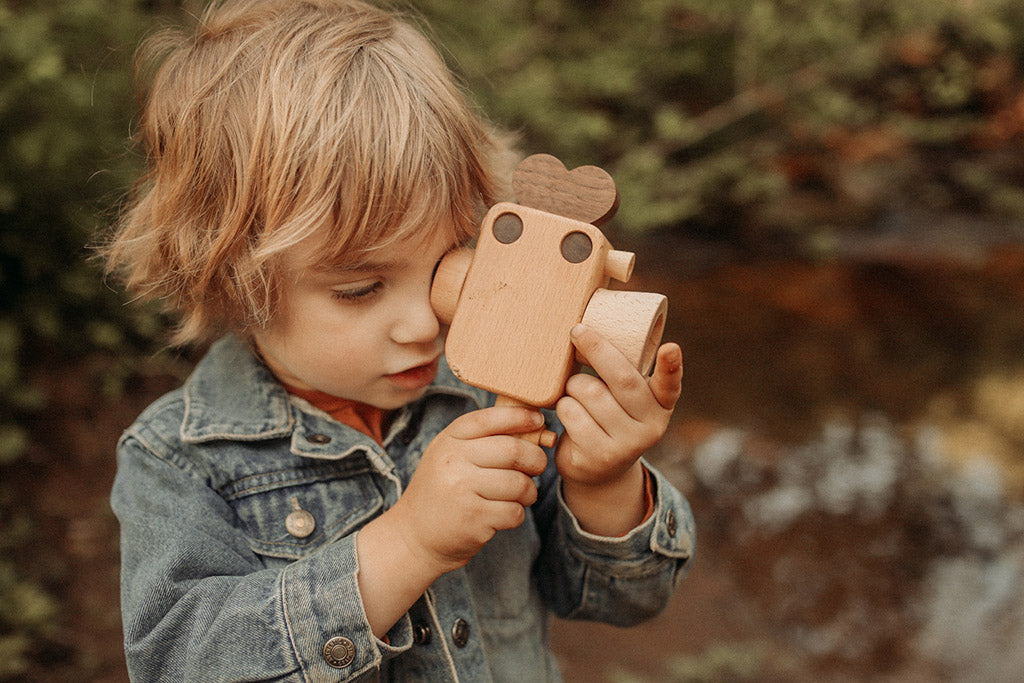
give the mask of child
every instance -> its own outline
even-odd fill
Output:
[[[633,625],[659,611],[690,564],[693,524],[685,499],[639,456],[663,436],[680,389],[681,357],[678,345],[663,345],[652,378],[642,378],[606,340],[584,327],[574,331],[573,341],[599,375],[574,375],[548,426],[563,432],[554,454],[514,435],[537,429],[544,416],[527,408],[493,407],[493,397],[455,380],[441,357],[443,334],[427,300],[434,266],[446,252],[471,240],[483,210],[498,199],[496,161],[504,151],[465,104],[438,56],[416,30],[391,15],[354,0],[252,0],[220,4],[202,18],[194,34],[164,33],[147,44],[158,61],[140,132],[151,167],[104,253],[133,293],[162,300],[181,317],[178,343],[216,341],[183,387],[154,402],[122,436],[112,503],[122,527],[122,605],[128,666],[134,680],[337,680],[379,676],[389,680],[558,680],[558,670],[548,646],[547,614]]]

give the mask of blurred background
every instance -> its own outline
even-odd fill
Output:
[[[408,0],[399,5],[422,17],[485,114],[519,136],[522,151],[555,153],[569,165],[596,164],[610,171],[621,190],[621,210],[606,231],[617,248],[637,251],[636,288],[667,293],[671,317],[666,336],[682,343],[686,360],[684,394],[667,439],[651,458],[690,497],[698,524],[698,559],[669,608],[650,624],[630,630],[557,621],[554,644],[570,681],[1021,680],[1024,663],[1024,27],[1024,5],[1014,0],[540,0]],[[141,36],[202,10],[199,0],[0,0],[0,680],[125,681],[118,600],[117,525],[108,505],[116,438],[146,404],[183,380],[198,355],[168,349],[161,315],[127,301],[90,260],[90,246],[115,216],[143,161],[128,143],[136,114],[131,53]]]

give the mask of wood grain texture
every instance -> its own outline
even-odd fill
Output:
[[[499,404],[550,407],[563,395],[566,380],[578,360],[569,336],[573,326],[583,321],[610,340],[641,373],[650,372],[664,326],[666,298],[658,294],[604,290],[611,278],[624,282],[630,280],[635,261],[634,253],[614,250],[597,227],[613,215],[619,202],[613,179],[599,167],[585,166],[569,171],[556,157],[536,154],[523,161],[515,171],[512,185],[520,204],[503,203],[493,206],[484,218],[475,250],[457,250],[445,257],[439,265],[431,291],[431,303],[440,320],[450,325],[445,348],[449,368],[464,382],[499,395]],[[553,435],[542,429],[530,438],[547,446]]]
[[[484,219],[475,254],[449,331],[445,351],[454,374],[467,383],[535,406],[551,406],[561,395],[575,356],[568,332],[580,321],[593,291],[606,283],[606,260],[610,246],[598,228],[582,222],[516,204],[504,203],[494,206]],[[591,255],[581,263],[570,263],[561,254],[561,243],[567,234],[582,232],[594,243]],[[524,225],[521,237],[511,244],[503,244],[494,238],[491,228],[495,220],[506,212],[520,216]]]
[[[600,288],[593,293],[581,321],[608,339],[641,374],[647,375],[652,370],[658,348],[662,339],[667,313],[667,299],[664,295],[645,292],[611,290]]]
[[[438,265],[433,278],[430,295],[430,303],[439,320],[444,324],[450,324],[453,320],[464,283],[474,256],[473,250],[469,248],[461,248],[448,252]]]
[[[535,154],[523,160],[514,171],[512,185],[514,193],[519,204],[598,226],[602,225],[613,216],[619,206],[619,195],[613,178],[604,170],[595,166],[582,166],[570,171],[555,156],[544,154]]]

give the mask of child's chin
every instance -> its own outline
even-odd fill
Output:
[[[425,394],[427,387],[425,386],[414,389],[400,389],[394,388],[385,395],[376,397],[377,400],[367,401],[368,403],[384,410],[394,410],[402,407],[407,404],[420,398]]]

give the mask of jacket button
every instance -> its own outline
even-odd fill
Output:
[[[292,497],[290,501],[292,511],[287,516],[285,520],[285,525],[286,529],[292,536],[300,539],[305,538],[312,534],[316,526],[316,521],[312,514],[301,507],[297,497]]]
[[[677,520],[674,511],[669,510],[666,515],[666,519],[665,519],[667,531],[670,537],[675,537],[677,532]]]
[[[413,625],[413,639],[415,644],[421,645],[425,645],[429,644],[432,638],[432,633],[431,629],[427,624],[418,623]]]
[[[311,443],[321,445],[326,444],[331,442],[331,437],[325,434],[319,433],[313,433],[306,436],[306,440]]]
[[[461,648],[466,646],[469,640],[470,630],[469,624],[463,619],[459,618],[454,623],[452,630],[453,643],[458,647]]]
[[[323,657],[327,664],[334,668],[343,668],[351,664],[355,656],[355,648],[353,642],[347,638],[339,636],[329,639],[323,648]]]

